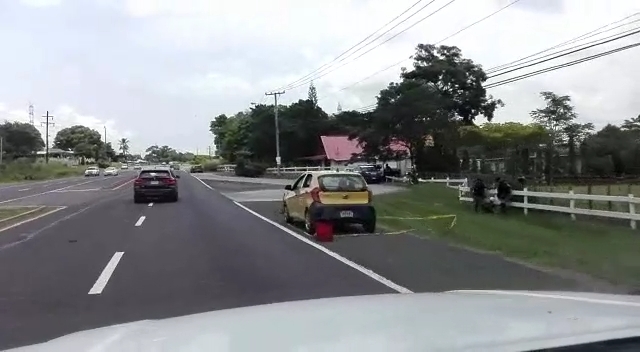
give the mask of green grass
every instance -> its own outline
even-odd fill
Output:
[[[570,220],[569,215],[553,213],[530,213],[526,217],[521,209],[513,208],[506,214],[474,213],[471,203],[458,201],[458,191],[436,184],[426,184],[411,187],[405,192],[377,196],[375,200],[380,225],[395,230],[414,229],[417,233],[424,236],[440,238],[453,243],[486,251],[496,252],[508,257],[526,261],[537,265],[560,268],[580,272],[618,284],[640,287],[640,231],[634,231],[625,227]],[[450,230],[451,219],[416,220],[386,219],[384,217],[425,217],[451,214],[456,216],[456,223]]]
[[[25,207],[2,207],[4,208],[0,208],[0,224],[2,224],[2,221],[5,220],[15,217],[23,213],[24,213],[34,209],[33,208]]]
[[[2,230],[24,221],[48,214],[57,209],[61,209],[60,207],[42,206],[25,206],[21,207],[5,206],[0,206],[0,235]]]
[[[12,182],[30,180],[43,180],[82,175],[84,170],[80,167],[68,166],[62,163],[52,162],[48,164],[37,162],[33,163],[21,161],[19,162],[8,163],[0,165],[0,183],[5,182]]]

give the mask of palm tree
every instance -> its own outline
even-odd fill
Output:
[[[120,150],[122,155],[125,157],[127,156],[129,149],[129,140],[126,138],[121,138],[119,141],[119,150]]]

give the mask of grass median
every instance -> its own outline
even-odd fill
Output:
[[[16,207],[11,206],[0,206],[0,231],[8,228],[18,223],[32,219],[62,208],[59,207],[43,206]]]
[[[83,168],[75,166],[67,166],[66,164],[52,161],[48,164],[41,162],[13,162],[0,165],[0,183],[7,182],[14,182],[34,180],[43,180],[61,178],[75,176],[81,176],[85,172]]]
[[[530,213],[526,217],[520,209],[510,209],[508,214],[474,213],[471,203],[458,201],[458,191],[436,184],[423,184],[409,187],[406,192],[381,195],[374,198],[381,226],[396,230],[413,229],[419,235],[443,239],[452,243],[482,250],[499,253],[506,257],[522,260],[538,265],[560,268],[580,272],[618,284],[640,288],[640,231],[636,231],[620,226],[577,221],[572,221],[568,215],[553,213]],[[451,227],[453,218],[445,215],[455,215],[455,224]]]

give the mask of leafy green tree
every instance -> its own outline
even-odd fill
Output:
[[[308,100],[312,103],[314,107],[316,107],[318,103],[318,99],[317,92],[316,88],[312,81],[310,84],[308,92]]]
[[[3,153],[10,157],[25,156],[31,155],[36,152],[41,150],[46,146],[39,131],[32,125],[28,123],[14,122],[5,122],[0,125],[0,136],[3,140]]]
[[[558,168],[556,155],[558,154],[558,146],[567,144],[567,132],[577,117],[574,106],[571,103],[571,98],[567,95],[561,96],[549,91],[539,93],[544,100],[546,106],[532,111],[530,114],[534,121],[544,127],[549,135],[549,138],[546,144],[545,155],[545,174],[549,185],[553,182],[554,169]]]
[[[410,152],[410,156],[419,171],[453,171],[461,166],[456,154],[458,131],[459,126],[472,124],[478,115],[482,115],[491,120],[496,109],[504,103],[486,94],[483,84],[487,78],[482,68],[471,60],[464,58],[460,50],[456,47],[421,44],[417,46],[412,70],[403,69],[400,83],[392,83],[379,93],[376,107],[372,114],[365,116],[360,126],[360,131],[352,134],[352,138],[358,138],[364,145],[365,152],[372,154],[387,154],[390,143],[398,142],[406,146]],[[426,142],[428,136],[433,142],[429,146]]]
[[[130,143],[129,139],[122,137],[118,142],[118,148],[120,151],[122,156],[126,158],[126,157],[128,154],[130,148],[129,147],[129,143]]]
[[[91,158],[98,159],[100,150],[102,147],[103,143],[101,134],[97,131],[81,125],[76,125],[60,130],[54,139],[54,146],[64,150],[71,150],[83,158]]]

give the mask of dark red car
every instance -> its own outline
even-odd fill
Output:
[[[170,169],[164,168],[166,169],[149,169],[141,170],[134,182],[134,202],[137,203],[145,202],[149,199],[165,199],[174,202],[178,201],[178,181],[179,175],[172,173]]]

